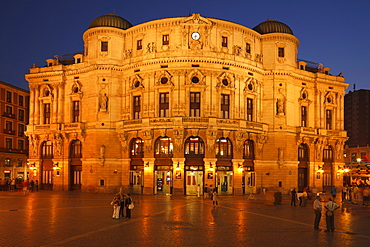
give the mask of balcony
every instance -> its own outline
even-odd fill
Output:
[[[4,112],[2,116],[5,117],[11,118],[15,119],[16,118],[15,114]]]
[[[6,134],[15,135],[15,130],[12,130],[4,129],[4,132],[2,133]]]
[[[16,149],[10,148],[0,147],[0,152],[12,153],[27,154],[28,152],[28,150],[24,149]]]

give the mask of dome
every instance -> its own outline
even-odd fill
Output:
[[[259,24],[255,27],[253,29],[261,34],[276,33],[283,33],[292,34],[293,36],[293,32],[289,26],[281,22],[274,20],[268,20]]]
[[[117,15],[113,14],[108,14],[99,17],[95,19],[90,23],[89,28],[100,27],[113,27],[121,29],[125,29],[124,30],[129,28],[132,27],[132,24],[123,18]]]

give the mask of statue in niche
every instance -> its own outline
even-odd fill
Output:
[[[108,98],[106,94],[107,93],[105,93],[101,95],[100,98],[100,111],[105,111],[103,112],[107,111],[108,103]]]
[[[277,99],[277,114],[280,115],[284,115],[284,103],[283,99]]]

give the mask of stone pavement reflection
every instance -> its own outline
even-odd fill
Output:
[[[283,204],[275,206],[265,205],[263,195],[256,195],[257,200],[247,200],[248,196],[219,196],[220,206],[213,206],[210,199],[187,196],[151,196],[133,195],[135,206],[132,212],[132,219],[113,220],[111,202],[113,194],[95,194],[76,192],[66,192],[40,191],[24,196],[15,192],[0,192],[0,246],[369,246],[370,236],[369,220],[370,216],[370,208],[346,203],[340,210],[336,211],[336,233],[329,233],[313,230],[314,213],[311,206],[313,201],[308,201],[307,207],[291,207],[288,197],[283,200]],[[325,230],[325,217],[321,221],[321,228]]]

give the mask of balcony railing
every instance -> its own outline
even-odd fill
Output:
[[[15,130],[12,130],[4,129],[4,132],[2,133],[8,134],[15,135]]]
[[[14,118],[16,118],[15,114],[11,114],[11,113],[4,112],[2,116],[12,118],[16,119]]]

